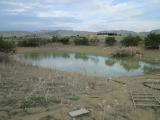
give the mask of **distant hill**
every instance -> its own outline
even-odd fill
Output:
[[[68,36],[74,36],[78,35],[82,36],[86,36],[93,33],[94,32],[83,31],[79,31],[65,30],[57,30],[53,31],[37,31],[33,32],[19,31],[0,31],[0,36],[8,37],[13,36],[19,36],[17,37],[29,35],[32,36],[48,37],[57,36],[62,36],[60,37]]]
[[[62,36],[60,37],[69,36],[74,36],[78,35],[82,36],[86,36],[92,33],[93,32],[83,31],[79,31],[65,30],[58,30],[54,31],[41,31],[35,32],[36,35],[41,36],[51,36],[49,37],[54,36]]]
[[[106,32],[115,33],[123,35],[127,35],[130,34],[134,35],[138,35],[138,33],[133,31],[123,30],[109,30],[107,31],[99,31],[102,32]]]
[[[150,31],[153,32],[157,34],[160,34],[160,29],[158,29]]]
[[[153,30],[148,32],[137,32],[125,30],[117,30],[103,31],[100,32],[112,32],[123,35],[129,35],[127,34],[137,35],[146,36],[151,32],[153,32],[157,34],[160,34],[160,29],[155,29],[157,30]]]
[[[28,36],[26,35],[32,36],[47,37],[58,36],[62,37],[67,36],[77,36],[75,35],[85,36],[93,34],[96,34],[96,32],[81,31],[65,30],[53,30],[55,31],[47,30],[48,31],[44,30],[42,31],[29,32],[27,31],[0,31],[0,36],[8,37],[13,36],[19,36],[17,37],[24,36]],[[139,32],[139,33],[137,32],[125,30],[116,30],[100,31],[101,32],[109,32],[113,33],[112,32],[123,35],[127,35],[129,34],[136,35],[140,35],[145,36],[149,34],[150,32],[154,32],[158,34],[160,34],[160,29],[156,29],[158,30],[153,30],[149,32]]]
[[[31,35],[32,33],[33,32],[21,31],[0,31],[0,36],[10,37],[13,36],[18,36],[18,37],[27,35]]]
[[[147,36],[148,34],[152,32],[153,33],[160,34],[160,29],[155,29],[157,30],[153,30],[148,32],[140,32],[139,34],[143,36]]]

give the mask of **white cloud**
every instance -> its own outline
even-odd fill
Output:
[[[149,31],[155,29],[159,29],[160,27],[160,21],[154,20],[145,20],[141,21],[137,20],[124,20],[126,21],[122,20],[112,21],[98,20],[94,20],[92,21],[86,22],[82,24],[80,25],[82,26],[77,26],[76,25],[75,30],[84,30],[95,31],[112,30],[130,30],[139,32],[144,31]]]
[[[39,17],[71,17],[73,16],[69,13],[64,11],[40,11],[42,12],[38,12],[37,15]]]
[[[6,14],[10,13],[10,14],[29,13],[27,14],[32,15],[40,19],[43,18],[47,19],[58,18],[72,18],[77,19],[81,22],[77,23],[78,22],[74,23],[69,22],[68,23],[69,19],[57,22],[53,21],[54,24],[64,27],[72,27],[76,29],[87,30],[93,30],[91,31],[110,29],[126,29],[138,31],[141,31],[153,29],[160,28],[160,21],[157,16],[155,19],[153,13],[157,15],[160,10],[160,0],[137,0],[133,1],[129,0],[122,2],[114,3],[117,1],[115,0],[42,0],[44,1],[38,0],[12,0],[12,2],[8,0],[1,0],[0,4],[4,4],[10,6],[12,6],[12,8],[4,8],[3,10]],[[48,26],[52,23],[48,22],[50,23],[45,23],[49,25]],[[1,11],[3,9],[1,8],[0,8]]]
[[[22,13],[26,11],[27,10],[21,8],[19,9],[8,9],[2,11],[9,13],[7,14],[16,15]]]

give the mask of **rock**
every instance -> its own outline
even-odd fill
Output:
[[[88,114],[90,111],[85,108],[81,108],[81,109],[69,112],[69,115],[72,117],[77,117],[83,115]]]

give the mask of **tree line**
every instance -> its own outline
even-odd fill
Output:
[[[146,47],[144,48],[151,49],[159,49],[160,45],[160,34],[150,33],[151,34],[147,35],[148,36],[144,38],[144,39],[139,36],[137,36],[129,35],[125,37],[120,41],[122,46],[127,46],[125,47],[134,46],[138,46],[140,43],[144,45]],[[105,39],[105,43],[108,45],[113,45],[117,42],[115,38],[113,37],[108,37]]]
[[[11,52],[15,52],[16,50],[16,46],[25,47],[37,47],[45,45],[51,43],[61,43],[65,45],[67,44],[84,45],[96,45],[101,41],[96,37],[89,39],[88,37],[76,36],[64,37],[60,38],[56,36],[54,36],[50,39],[46,38],[34,37],[25,37],[21,40],[17,41],[18,42],[8,41],[4,40],[2,36],[0,38],[0,52],[7,52],[5,53]],[[122,46],[127,46],[125,47],[132,46],[137,46],[141,43],[142,44],[148,49],[159,49],[160,43],[160,34],[150,33],[149,35],[144,38],[144,39],[139,36],[137,36],[129,35],[123,38],[120,42]],[[110,37],[110,36],[105,38],[105,44],[109,46],[113,46],[114,45],[118,42],[115,38],[116,37]]]

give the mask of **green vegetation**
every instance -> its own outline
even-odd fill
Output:
[[[89,45],[89,41],[88,38],[84,37],[80,37],[78,36],[76,37],[75,37],[74,41],[75,45]]]
[[[35,96],[31,97],[27,99],[22,100],[22,102],[20,108],[26,109],[24,108],[30,108],[38,106],[42,106],[45,107],[49,104],[54,103],[60,103],[60,100],[54,99],[56,98],[52,99],[54,98],[46,99],[45,97],[41,96]]]
[[[51,43],[61,43],[67,45],[65,44],[69,44],[70,40],[70,37],[65,37],[59,38],[55,36],[53,36],[51,41],[53,42]]]
[[[99,43],[99,38],[96,36],[89,38],[89,44],[91,45],[95,45],[93,46],[97,45],[98,41]]]
[[[14,43],[15,42],[4,41],[2,36],[1,38],[0,36],[0,52],[9,53],[15,53],[16,49],[16,47]]]
[[[64,37],[60,39],[59,38],[59,42],[61,42],[63,44],[69,44],[70,40],[70,38],[68,37]]]
[[[126,37],[121,41],[122,45],[127,46],[137,46],[138,45],[141,40],[142,42],[142,40],[139,36],[135,36],[129,35]]]
[[[159,49],[160,43],[160,34],[150,33],[145,39],[145,47],[149,49]]]
[[[36,37],[31,37],[33,38],[26,38],[23,40],[18,42],[18,46],[23,47],[38,47],[42,45],[44,45],[51,42],[50,40],[46,39],[44,39]]]
[[[105,42],[107,45],[112,46],[116,43],[115,37],[106,37]]]
[[[51,40],[53,43],[60,41],[59,40],[59,38],[55,36],[53,36]]]

